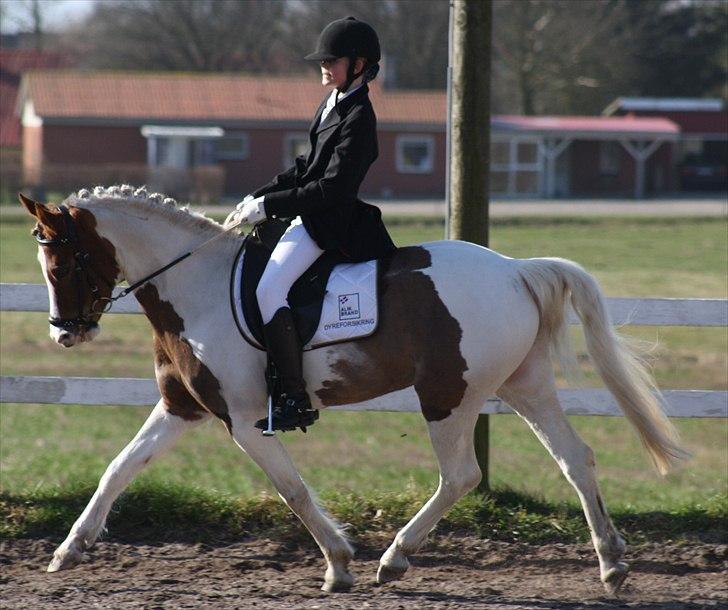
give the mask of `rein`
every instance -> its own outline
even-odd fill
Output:
[[[58,206],[63,218],[65,227],[65,235],[55,239],[46,239],[39,233],[34,236],[40,246],[53,246],[57,247],[70,246],[74,248],[74,255],[78,305],[77,307],[78,315],[74,318],[49,318],[49,323],[54,327],[69,329],[75,327],[93,328],[98,326],[98,317],[110,310],[114,302],[126,296],[147,282],[173,267],[241,224],[239,220],[226,227],[222,232],[204,242],[197,247],[181,255],[170,262],[127,287],[115,296],[107,297],[99,296],[98,282],[94,279],[95,274],[89,265],[91,261],[90,255],[81,249],[74,221],[67,206],[62,204]],[[84,288],[87,284],[94,298],[89,312],[84,313]],[[94,321],[91,316],[98,316]],[[104,279],[107,284],[113,284]]]

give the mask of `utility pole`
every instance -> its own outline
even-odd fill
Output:
[[[450,0],[450,28],[448,98],[448,182],[446,195],[448,199],[447,238],[463,240],[482,245],[488,246],[489,162],[490,134],[490,68],[492,25],[492,0]],[[489,491],[488,457],[489,449],[489,415],[479,415],[475,429],[475,451],[484,478],[478,488],[480,492]]]

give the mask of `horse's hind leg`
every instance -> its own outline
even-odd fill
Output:
[[[333,520],[327,516],[317,504],[291,460],[285,448],[276,437],[262,437],[260,431],[254,428],[251,422],[233,422],[233,435],[236,442],[263,470],[275,486],[280,496],[305,525],[319,546],[325,558],[327,565],[322,590],[330,592],[349,590],[355,580],[347,568],[353,556],[354,551]]]
[[[72,567],[81,561],[84,550],[92,546],[103,528],[109,511],[113,503],[138,472],[171,445],[182,433],[198,424],[206,418],[193,421],[188,421],[167,412],[161,399],[155,407],[142,427],[134,438],[109,465],[101,479],[96,491],[83,512],[73,525],[66,539],[56,550],[48,568],[49,573]]]
[[[627,576],[628,565],[620,561],[624,553],[625,544],[608,515],[596,479],[594,454],[570,425],[558,401],[552,368],[545,345],[537,344],[520,367],[497,392],[528,424],[559,465],[564,475],[577,492],[587,520],[600,565],[601,580],[609,593],[616,592]]]
[[[381,584],[400,578],[409,567],[408,557],[418,549],[443,515],[464,495],[479,483],[482,476],[475,454],[473,432],[480,404],[461,404],[445,420],[428,422],[429,432],[440,470],[439,484],[435,493],[413,518],[397,534],[393,542],[381,558],[376,580]]]

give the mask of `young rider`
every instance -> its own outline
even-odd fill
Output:
[[[352,262],[378,258],[393,250],[394,246],[382,222],[379,209],[357,199],[359,186],[378,154],[376,119],[368,94],[367,82],[374,79],[379,69],[380,49],[377,34],[371,26],[352,17],[331,22],[320,34],[316,51],[305,58],[320,63],[323,86],[334,88],[319,106],[310,129],[310,151],[295,160],[295,165],[246,197],[238,206],[231,219],[255,223],[267,218],[293,219],[288,228],[273,251],[256,291],[264,326],[264,335],[270,357],[275,364],[280,377],[281,395],[273,410],[273,429],[288,430],[310,425],[318,418],[318,412],[312,408],[303,377],[301,345],[287,301],[288,292],[295,281],[324,251],[337,250]],[[256,428],[267,428],[267,418],[256,422]]]

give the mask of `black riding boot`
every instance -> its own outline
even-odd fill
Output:
[[[273,317],[263,328],[264,336],[269,354],[277,369],[280,387],[280,397],[273,407],[272,429],[287,431],[312,425],[318,418],[318,411],[313,409],[306,391],[302,371],[302,347],[294,323],[291,310],[287,307],[282,307],[276,311]],[[264,430],[268,428],[268,417],[256,422],[255,427]]]

